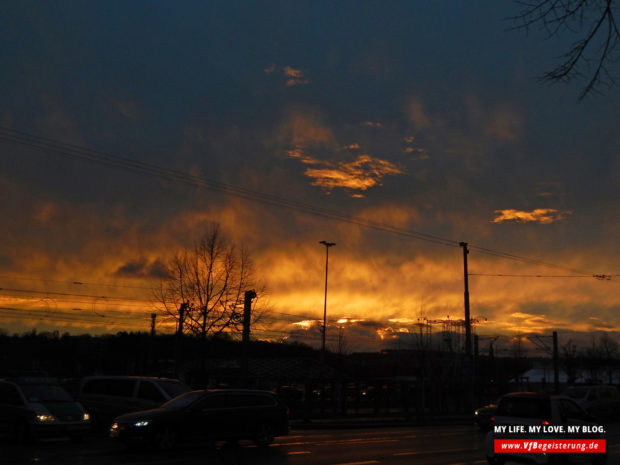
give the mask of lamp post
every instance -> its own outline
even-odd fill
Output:
[[[325,355],[326,331],[326,319],[327,297],[328,269],[329,248],[337,244],[331,243],[323,240],[318,243],[325,246],[326,251],[325,274],[325,283],[324,306],[324,310],[322,332],[321,360],[321,364],[324,364]]]

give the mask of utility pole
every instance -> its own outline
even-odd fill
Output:
[[[179,317],[177,331],[177,337],[181,337],[183,332],[183,327],[185,315],[185,312],[188,306],[188,302],[184,302],[180,305],[179,310]]]
[[[555,394],[559,394],[559,365],[558,342],[558,335],[557,331],[553,331],[553,357],[554,379],[554,390]]]
[[[149,316],[151,316],[151,324],[150,333],[151,337],[155,336],[155,332],[156,318],[157,314],[153,313]]]
[[[185,314],[189,306],[189,302],[188,301],[182,302],[179,308],[179,317],[176,335],[175,342],[175,377],[178,377],[179,375],[180,355],[182,350],[181,345],[182,339]]]
[[[468,267],[467,256],[469,252],[467,246],[469,245],[465,242],[460,242],[459,246],[460,245],[463,249],[464,275],[464,286],[465,324],[465,353],[469,358],[472,354],[471,328],[470,307],[469,300],[468,277]]]
[[[258,294],[253,290],[247,290],[244,295],[244,309],[243,320],[242,343],[242,364],[241,362],[242,373],[247,383],[249,377],[248,360],[248,356],[250,337],[251,313],[251,306],[252,300],[256,298]]]
[[[328,269],[329,248],[337,244],[331,243],[323,240],[323,241],[318,242],[326,247],[326,251],[325,274],[325,282],[324,305],[324,310],[322,332],[321,359],[321,365],[323,365],[325,360],[326,333],[326,319],[327,297]]]

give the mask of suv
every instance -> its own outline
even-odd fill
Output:
[[[170,450],[181,439],[224,440],[251,439],[259,446],[266,446],[273,442],[274,437],[289,434],[289,410],[275,395],[267,391],[235,389],[207,391],[193,391],[182,395],[164,404],[160,408],[123,415],[115,419],[110,428],[110,436],[127,444],[136,443],[150,444],[161,450]]]
[[[56,379],[48,377],[17,377],[0,380],[0,433],[16,437],[20,441],[27,442],[41,437],[58,436],[68,436],[75,441],[81,440],[86,432],[90,427],[89,415],[80,404],[73,399],[58,383]]]
[[[94,425],[98,428],[107,428],[116,416],[126,413],[158,407],[173,398],[191,390],[185,384],[176,379],[130,376],[91,376],[82,379],[78,391],[77,398],[84,406],[90,414]]]
[[[617,389],[613,386],[599,385],[585,386],[573,386],[566,389],[563,394],[571,398],[592,415],[597,418],[604,419],[609,419],[617,417],[620,412],[620,396]]]
[[[526,436],[494,433],[493,426],[501,426],[522,425],[526,427],[530,426],[557,425],[572,426],[576,425],[585,426],[595,426],[592,422],[592,417],[570,398],[565,396],[559,396],[529,392],[518,392],[507,394],[501,398],[492,421],[492,428],[486,436],[486,449],[487,461],[492,465],[503,465],[508,458],[529,460],[537,464],[545,465],[554,463],[554,455],[544,453],[533,453],[495,454],[494,449],[494,439],[554,439],[553,435],[530,434]],[[593,453],[588,455],[592,465],[605,465],[607,453]],[[594,439],[590,435],[589,439]]]

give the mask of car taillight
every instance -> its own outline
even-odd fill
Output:
[[[543,426],[547,426],[550,425],[550,422],[546,420],[545,419],[542,423]]]
[[[290,410],[287,406],[286,411],[286,415],[289,416],[290,416]]]
[[[495,421],[495,417],[493,417],[495,416],[491,417],[490,421],[493,422]]]

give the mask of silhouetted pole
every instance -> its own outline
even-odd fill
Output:
[[[150,332],[150,336],[148,342],[147,352],[146,357],[146,371],[150,371],[152,366],[154,366],[154,361],[153,350],[155,335],[156,316],[155,312],[150,315],[151,319]]]
[[[559,394],[559,365],[558,342],[558,336],[557,331],[553,331],[553,357],[554,379],[554,390],[555,394]]]
[[[177,329],[176,333],[175,344],[175,376],[178,377],[179,375],[180,355],[181,351],[181,341],[183,333],[183,327],[184,323],[185,313],[189,305],[189,302],[182,302],[179,308],[179,316]]]
[[[328,271],[328,266],[329,248],[337,244],[324,241],[320,241],[319,243],[325,246],[326,250],[325,275],[325,282],[324,305],[324,310],[322,330],[322,335],[321,358],[321,365],[323,365],[325,358],[326,332],[326,319],[327,297]]]
[[[248,365],[248,354],[250,338],[251,314],[251,304],[253,299],[258,296],[254,290],[245,291],[244,300],[243,329],[242,334],[242,373],[247,382],[249,374]]]
[[[468,271],[467,256],[469,252],[467,247],[468,243],[461,241],[459,245],[463,248],[464,272],[464,292],[465,318],[465,352],[468,357],[472,355],[471,327],[470,310],[469,300],[468,279]]]
[[[188,306],[188,302],[185,302],[180,305],[179,312],[179,317],[177,331],[177,337],[181,337],[183,332],[183,323],[184,325],[185,312]]]

